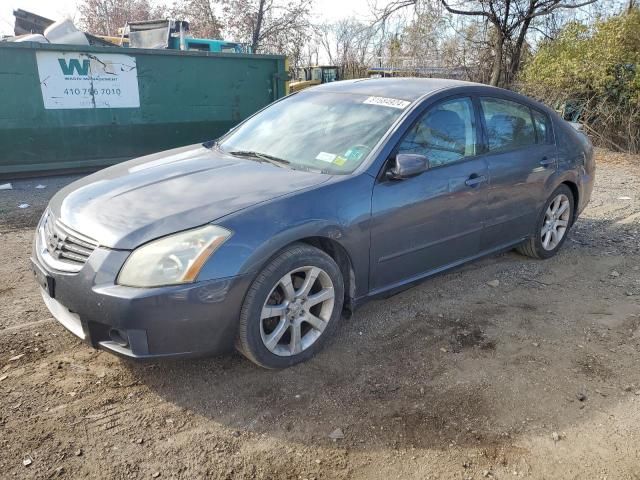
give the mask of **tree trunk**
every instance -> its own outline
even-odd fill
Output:
[[[531,18],[524,21],[511,56],[511,62],[509,71],[510,75],[509,81],[512,82],[515,78],[518,73],[520,66],[522,54],[522,48],[531,22]]]
[[[500,29],[496,28],[496,38],[493,67],[490,79],[490,86],[498,86],[500,82],[503,64],[503,56],[504,38],[503,34]]]
[[[259,47],[261,30],[264,16],[265,0],[260,0],[257,14],[256,21],[252,37],[252,52],[255,53]]]

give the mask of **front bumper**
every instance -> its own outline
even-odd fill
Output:
[[[175,286],[152,288],[135,288],[115,285],[115,277],[130,252],[96,248],[78,273],[59,272],[52,269],[40,258],[34,244],[33,269],[42,287],[42,273],[51,279],[52,288],[40,288],[43,298],[52,315],[70,331],[96,348],[100,348],[125,357],[142,359],[146,358],[192,356],[222,353],[233,349],[242,302],[250,283],[248,275]]]

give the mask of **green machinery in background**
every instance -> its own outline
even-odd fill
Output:
[[[44,171],[96,168],[157,151],[216,138],[256,111],[287,93],[287,66],[285,56],[176,50],[1,42],[0,55],[0,175],[7,176]]]
[[[333,82],[339,80],[339,67],[335,66],[311,66],[307,67],[300,67],[295,71],[295,76],[289,84],[290,92],[294,92],[320,84]]]

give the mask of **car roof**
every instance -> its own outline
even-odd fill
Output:
[[[365,95],[390,97],[409,101],[413,102],[426,94],[442,89],[466,86],[471,87],[487,87],[478,83],[448,79],[424,78],[363,78],[365,79],[347,80],[328,83],[313,87],[314,91],[361,94]]]
[[[396,78],[368,78],[338,81],[319,85],[303,90],[307,91],[347,93],[394,98],[414,102],[426,95],[438,91],[463,87],[468,89],[465,93],[473,94],[496,95],[512,99],[543,111],[550,115],[556,117],[557,113],[550,107],[541,103],[536,100],[513,91],[480,83],[449,79],[427,78],[394,77]]]

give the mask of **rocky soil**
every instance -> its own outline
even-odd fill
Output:
[[[335,340],[315,360],[285,371],[263,371],[239,356],[190,361],[134,364],[94,350],[77,340],[49,316],[27,266],[33,230],[48,197],[70,177],[13,181],[13,189],[0,191],[0,478],[51,478],[392,479],[640,479],[640,158],[600,151],[593,201],[575,226],[561,254],[549,261],[535,261],[511,252],[485,259],[433,279],[392,298],[370,303],[344,321]]]

